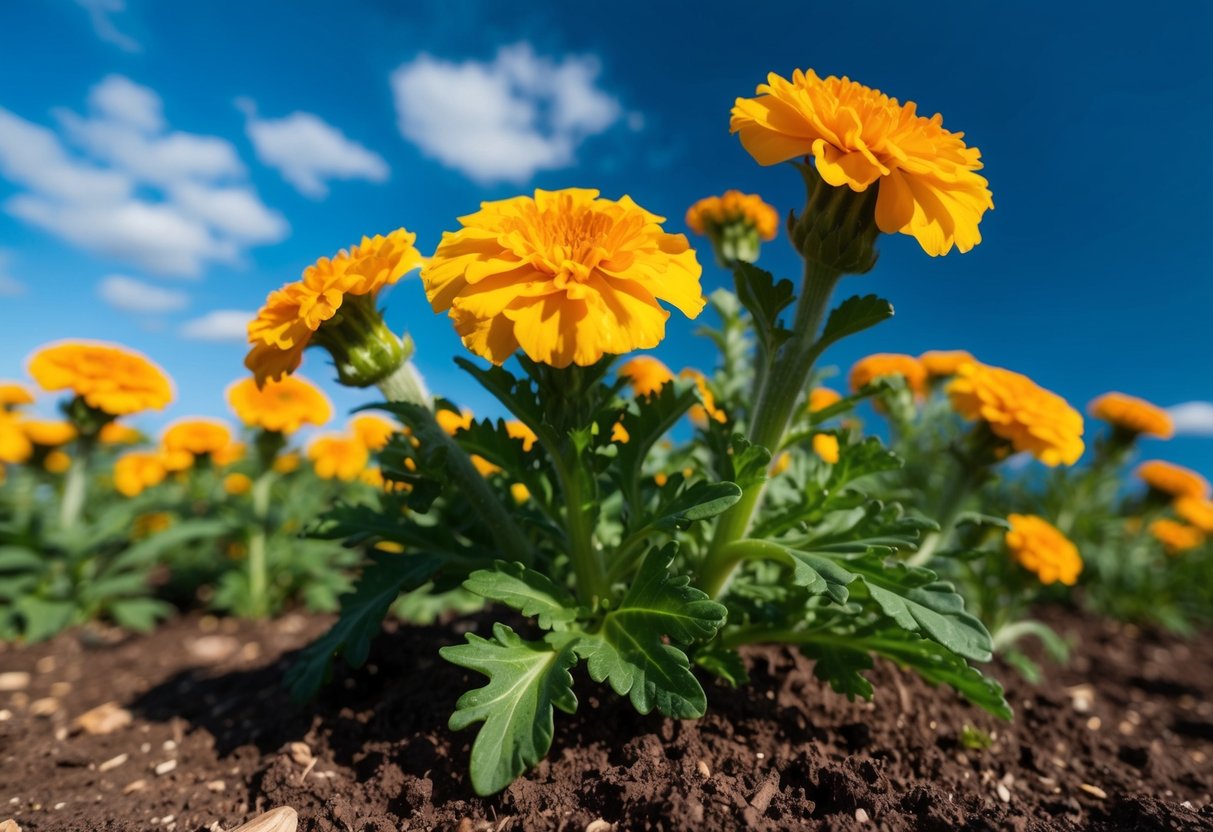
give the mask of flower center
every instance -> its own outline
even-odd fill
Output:
[[[609,246],[611,233],[615,225],[614,218],[585,206],[573,205],[571,200],[562,200],[561,204],[541,211],[537,209],[531,216],[524,218],[518,231],[525,241],[531,263],[537,268],[552,275],[557,288],[563,288],[571,282],[582,283],[587,281],[595,267],[610,255]]]

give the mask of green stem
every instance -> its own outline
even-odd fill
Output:
[[[59,515],[59,525],[61,529],[66,530],[73,528],[79,520],[85,501],[88,472],[88,467],[92,451],[92,443],[82,437],[78,444],[78,448],[66,474]]]
[[[569,555],[575,573],[577,594],[586,605],[593,605],[596,598],[607,597],[609,585],[604,566],[595,541],[591,510],[587,510],[586,496],[583,487],[586,474],[578,467],[571,468],[562,461],[555,466],[561,489],[565,497],[567,511],[566,528],[569,540]]]
[[[248,567],[250,610],[252,617],[258,618],[266,616],[269,612],[268,593],[267,541],[269,507],[272,485],[275,475],[271,469],[260,473],[253,486],[252,493],[252,504],[254,519],[254,526],[249,538]]]
[[[976,464],[968,463],[962,458],[959,471],[955,476],[949,477],[942,493],[932,512],[932,516],[940,525],[940,530],[936,532],[929,532],[923,539],[917,551],[906,561],[912,566],[925,566],[930,561],[941,544],[951,536],[959,518],[960,510],[971,490],[975,488],[984,472]]]
[[[821,348],[816,337],[835,287],[842,275],[839,271],[812,260],[806,260],[802,291],[792,329],[794,336],[776,358],[766,376],[759,396],[749,434],[751,443],[776,451],[782,446],[785,433]],[[699,587],[715,599],[727,589],[735,564],[730,565],[725,549],[732,543],[744,537],[761,501],[766,486],[762,483],[747,489],[737,504],[722,516],[716,528],[712,543],[704,562]]]

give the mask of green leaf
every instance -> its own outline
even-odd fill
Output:
[[[731,439],[732,454],[728,456],[732,475],[725,478],[735,483],[744,491],[759,485],[767,480],[772,456],[770,451],[765,447],[753,444],[740,434],[735,434]]]
[[[724,623],[727,612],[725,607],[709,599],[705,593],[690,586],[688,576],[671,577],[668,570],[677,549],[676,543],[648,553],[620,606],[606,613],[600,630],[577,641],[574,650],[587,661],[588,672],[595,681],[607,680],[618,695],[628,695],[639,714],[648,714],[655,706],[662,714],[676,718],[698,718],[706,709],[706,697],[698,681],[690,671],[688,657],[675,644],[688,644],[697,639],[710,639]]]
[[[45,557],[40,555],[34,550],[19,546],[0,546],[0,572],[27,571],[41,571],[46,565],[47,561]]]
[[[893,629],[889,629],[861,639],[859,645],[913,670],[932,685],[948,684],[971,702],[1005,720],[1013,719],[1012,711],[1005,699],[1001,685],[968,665],[961,656],[930,640],[917,637],[910,633]]]
[[[170,551],[187,543],[205,539],[217,538],[231,531],[231,526],[227,521],[207,519],[191,519],[185,520],[130,546],[111,562],[105,572],[111,574],[122,570],[149,565],[158,562]]]
[[[826,643],[802,645],[802,651],[811,658],[815,659],[814,674],[817,678],[828,683],[835,692],[846,695],[852,702],[856,697],[871,699],[873,692],[873,687],[863,673],[872,669],[874,665],[871,655],[867,652],[848,646]]]
[[[753,317],[754,330],[759,340],[760,348],[765,356],[771,356],[792,333],[779,324],[779,315],[794,301],[794,288],[792,282],[786,279],[776,281],[771,273],[743,261],[734,265],[734,281],[738,298]]]
[[[24,631],[26,639],[30,642],[40,641],[51,637],[67,627],[73,622],[76,607],[69,601],[56,601],[28,596],[17,599],[14,605],[16,612],[24,619],[25,625]]]
[[[504,624],[494,624],[492,640],[467,633],[467,644],[442,647],[439,652],[446,661],[487,676],[490,684],[461,696],[449,721],[449,729],[458,731],[483,721],[472,747],[470,767],[472,785],[477,794],[485,796],[498,792],[544,757],[550,748],[553,735],[553,706],[571,714],[578,707],[569,670],[577,662],[570,640],[534,642],[525,641]]]
[[[694,522],[718,515],[731,507],[741,499],[742,491],[735,483],[727,482],[710,483],[706,482],[699,482],[683,490],[672,500],[658,509],[658,518],[649,524],[655,528],[668,531],[687,529]]]
[[[564,629],[577,618],[577,603],[567,590],[559,587],[543,574],[530,569],[519,563],[508,563],[500,560],[495,562],[493,569],[484,569],[473,572],[463,583],[464,588],[487,599],[505,604],[526,616],[537,617],[539,626],[544,629]]]
[[[439,557],[421,554],[375,554],[357,581],[354,592],[343,597],[339,619],[327,633],[302,651],[286,675],[286,681],[294,698],[300,700],[312,697],[327,679],[333,658],[340,654],[351,667],[360,666],[369,654],[371,639],[379,633],[382,620],[401,591],[424,583],[443,562]]]
[[[838,604],[846,603],[849,596],[848,586],[858,577],[844,568],[832,559],[809,552],[788,549],[787,551],[793,563],[793,582],[814,594],[825,595]]]
[[[722,647],[717,639],[695,652],[693,660],[696,665],[706,670],[724,681],[734,688],[749,683],[749,678],[745,663],[737,650]]]
[[[610,469],[634,516],[639,514],[641,507],[638,485],[641,479],[643,466],[652,446],[658,442],[699,399],[697,388],[689,383],[674,381],[664,385],[657,393],[630,403],[624,412],[621,421],[630,438],[618,448],[616,464]]]
[[[511,413],[530,428],[547,447],[556,447],[560,439],[546,422],[543,405],[539,400],[530,379],[519,379],[502,367],[494,366],[484,369],[461,357],[456,357],[455,362],[459,367],[470,374],[487,390],[506,406]]]
[[[117,601],[109,605],[108,610],[110,615],[119,626],[133,631],[146,632],[152,630],[158,620],[165,619],[173,614],[174,608],[169,604],[161,600],[149,598],[131,598]]]
[[[876,295],[854,296],[844,301],[830,313],[823,331],[815,347],[819,353],[832,343],[869,328],[893,316],[894,312],[892,304]]]

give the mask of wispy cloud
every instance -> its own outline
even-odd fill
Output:
[[[96,35],[102,40],[117,46],[124,51],[133,53],[141,51],[141,45],[133,38],[121,32],[113,21],[112,17],[125,11],[126,5],[126,0],[76,0],[77,4],[88,12]]]
[[[9,264],[11,260],[11,253],[0,249],[0,298],[21,296],[28,290],[24,283],[12,276],[9,271]]]
[[[122,311],[147,314],[158,314],[183,310],[189,305],[189,297],[185,292],[159,287],[122,275],[108,275],[98,284],[97,293],[100,298],[111,306]]]
[[[443,60],[424,53],[396,69],[391,77],[401,134],[431,157],[481,183],[527,181],[538,171],[572,166],[578,146],[588,137],[607,131],[623,114],[619,101],[598,86],[599,61],[591,55],[568,55],[558,59],[536,55],[528,43],[501,48],[491,62]]]
[[[1167,409],[1173,421],[1176,435],[1205,436],[1213,437],[1213,402],[1201,401],[1192,401],[1173,406]]]
[[[327,195],[329,180],[365,180],[378,183],[386,181],[389,175],[389,166],[381,156],[348,137],[340,130],[312,113],[295,112],[278,119],[260,118],[257,113],[255,105],[250,99],[242,98],[235,103],[247,116],[246,129],[260,161],[276,170],[303,195],[319,199]]]
[[[179,333],[183,338],[194,340],[241,343],[246,342],[249,321],[255,316],[256,312],[240,310],[216,310],[186,322],[181,326]]]
[[[63,109],[55,110],[59,132],[26,120],[0,107],[0,174],[25,189],[5,202],[7,212],[83,249],[136,265],[154,274],[186,276],[197,275],[210,262],[237,262],[247,247],[281,241],[290,230],[283,216],[265,206],[247,181],[247,172],[233,145],[222,138],[171,130],[163,115],[163,103],[155,91],[120,76],[108,76],[91,90],[87,117]]]

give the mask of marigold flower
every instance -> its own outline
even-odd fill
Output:
[[[470,430],[474,416],[471,410],[465,408],[459,413],[446,409],[440,409],[435,412],[435,418],[441,428],[449,435],[453,437],[461,430]]]
[[[129,498],[135,497],[147,488],[163,482],[168,472],[161,454],[153,451],[131,451],[119,457],[114,464],[112,476],[115,489],[121,494]]]
[[[1213,534],[1213,500],[1191,496],[1181,496],[1175,502],[1174,507],[1177,514],[1188,523],[1206,533]]]
[[[211,460],[216,466],[223,467],[233,464],[243,459],[247,449],[245,443],[238,441],[233,441],[218,450],[211,453]]]
[[[685,220],[693,232],[709,237],[718,260],[722,266],[728,267],[739,261],[754,263],[760,254],[760,241],[768,241],[774,238],[778,229],[780,216],[777,211],[758,196],[746,194],[736,190],[728,190],[721,196],[712,196],[699,200],[688,209]]]
[[[630,434],[621,421],[614,423],[611,434],[610,441],[625,444],[630,440]]]
[[[840,446],[837,437],[832,434],[819,433],[812,436],[812,447],[814,452],[825,462],[832,465],[837,463],[840,458]]]
[[[1142,399],[1117,392],[1110,392],[1095,399],[1088,405],[1088,412],[1092,417],[1105,421],[1117,429],[1131,435],[1146,434],[1169,440],[1174,435],[1174,427],[1170,415],[1164,410]]]
[[[920,117],[913,102],[902,104],[878,91],[841,77],[819,78],[813,71],[795,71],[791,81],[771,72],[766,83],[757,87],[755,98],[738,98],[732,112],[731,130],[760,165],[770,165],[807,155],[815,157],[817,171],[826,183],[861,193],[878,182],[875,219],[881,232],[911,234],[931,256],[947,254],[954,246],[964,253],[982,241],[978,226],[985,211],[994,207],[987,180],[975,172],[982,168],[979,149],[966,147],[962,135],[942,128],[942,116]]]
[[[1036,515],[1010,514],[1007,519],[1011,526],[1005,535],[1005,542],[1013,558],[1025,568],[1037,575],[1042,584],[1048,585],[1058,582],[1068,586],[1073,586],[1082,570],[1083,564],[1077,547],[1054,526]]]
[[[473,454],[469,457],[472,463],[481,476],[486,478],[502,471],[500,467],[478,454]]]
[[[849,383],[851,391],[855,393],[880,378],[890,376],[900,376],[905,380],[910,390],[917,396],[925,394],[927,386],[927,373],[922,364],[912,356],[893,353],[876,353],[860,359],[852,366],[849,376]]]
[[[98,435],[98,439],[102,444],[111,445],[117,445],[138,444],[144,440],[143,434],[138,430],[128,425],[113,420],[102,427]]]
[[[168,528],[172,525],[174,517],[169,513],[165,512],[152,512],[137,516],[132,524],[131,534],[134,539],[143,539]]]
[[[161,446],[170,453],[185,452],[195,457],[222,454],[232,442],[232,433],[230,427],[222,420],[199,417],[191,417],[176,421],[166,428],[161,437]]]
[[[114,416],[121,416],[149,409],[161,409],[173,399],[172,383],[163,370],[140,353],[112,344],[84,341],[64,341],[40,348],[29,358],[28,372],[42,388],[49,391],[70,390],[92,408]]]
[[[1188,496],[1198,498],[1207,498],[1210,494],[1210,484],[1205,478],[1196,472],[1182,466],[1160,460],[1151,460],[1142,463],[1136,470],[1136,475],[1152,489],[1174,497]]]
[[[1071,465],[1081,457],[1084,449],[1082,416],[1061,397],[1037,385],[1025,376],[1005,369],[967,362],[959,367],[957,375],[947,388],[953,409],[968,420],[982,420],[994,434],[1010,443],[1015,452],[1026,451],[1050,467],[1060,464]]]
[[[370,312],[374,312],[374,300],[381,289],[398,281],[405,273],[421,265],[423,258],[414,246],[415,235],[401,228],[385,236],[363,237],[361,244],[340,252],[332,259],[322,258],[304,270],[302,279],[271,293],[255,318],[249,323],[248,336],[252,347],[244,363],[255,375],[258,384],[292,373],[300,366],[303,352],[319,332],[326,347],[342,346],[332,342],[346,338],[356,340],[380,333],[338,333],[334,330],[346,315],[369,311],[349,309],[342,313],[343,305],[352,298],[368,298]],[[349,369],[342,366],[342,356],[334,355],[340,374]],[[354,326],[365,326],[368,321],[358,321]]]
[[[510,420],[505,423],[507,434],[512,438],[522,440],[524,452],[529,452],[538,440],[538,436],[523,422],[516,420]]]
[[[520,505],[526,502],[530,497],[530,492],[526,485],[519,483],[512,483],[510,486],[511,495],[516,504]]]
[[[49,448],[53,448],[69,443],[77,437],[78,432],[74,425],[67,421],[59,420],[23,419],[19,423],[30,442],[37,446]]]
[[[1202,546],[1205,541],[1205,534],[1198,528],[1184,524],[1168,518],[1160,518],[1153,521],[1149,526],[1149,531],[1164,547],[1169,555],[1174,555]]]
[[[289,376],[276,381],[270,380],[260,387],[252,377],[239,380],[228,387],[226,393],[228,403],[237,416],[246,426],[284,434],[293,434],[305,424],[324,425],[332,417],[332,406],[325,394],[315,385],[299,376]]]
[[[290,452],[277,457],[273,462],[272,467],[275,472],[281,474],[287,474],[292,473],[298,469],[301,463],[301,458],[299,454],[295,452]]]
[[[369,453],[365,445],[357,438],[336,434],[326,434],[313,440],[307,450],[308,457],[313,463],[314,470],[317,476],[323,479],[337,479],[347,482],[352,482],[358,479],[369,463]]]
[[[48,472],[54,474],[60,474],[66,472],[71,466],[71,456],[64,451],[56,449],[48,453],[43,460],[43,468]]]
[[[842,398],[841,394],[832,389],[824,387],[815,387],[810,392],[808,398],[807,407],[810,414],[817,413],[839,402]]]
[[[19,406],[33,404],[35,399],[32,393],[23,385],[17,382],[3,381],[0,385],[0,409],[9,410]]]
[[[663,339],[668,313],[658,302],[668,302],[693,319],[706,304],[699,282],[701,268],[684,235],[665,234],[660,225],[665,219],[643,210],[627,196],[617,201],[600,198],[597,189],[564,189],[482,204],[478,212],[460,218],[461,230],[445,233],[435,254],[421,272],[427,296],[435,312],[448,312],[467,349],[499,365],[520,348],[534,361],[558,367],[595,364],[604,354],[621,354],[654,347]]]
[[[617,376],[627,379],[635,397],[646,397],[659,392],[664,385],[674,379],[673,374],[665,364],[652,356],[638,355],[623,363],[617,370]]]
[[[252,480],[248,475],[238,472],[234,472],[226,475],[223,480],[223,488],[226,493],[233,496],[238,496],[246,494],[251,491],[253,484]]]
[[[963,350],[934,350],[923,353],[918,359],[931,379],[947,377],[955,375],[963,363],[978,363],[974,357],[968,352]]]
[[[694,405],[688,410],[688,415],[692,423],[701,429],[706,428],[710,419],[722,424],[727,422],[727,414],[716,406],[714,396],[709,387],[706,376],[701,372],[693,368],[685,368],[679,374],[680,378],[693,380],[697,387],[703,403]]]
[[[394,434],[400,432],[401,426],[389,419],[375,414],[363,413],[352,418],[349,423],[349,428],[370,452],[376,452],[383,449]]]

